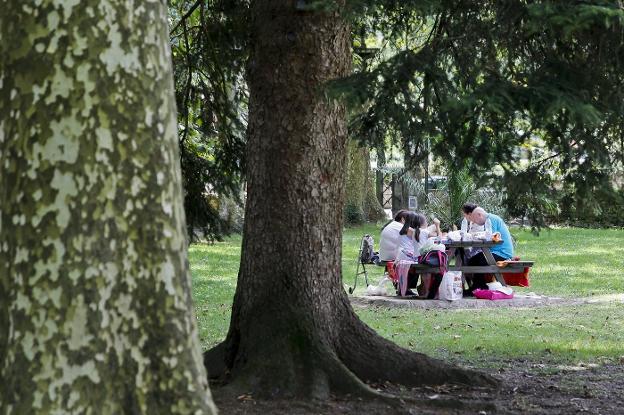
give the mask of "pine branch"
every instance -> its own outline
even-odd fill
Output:
[[[180,19],[176,24],[170,31],[170,34],[173,34],[181,24],[185,22],[201,4],[203,0],[198,0]]]

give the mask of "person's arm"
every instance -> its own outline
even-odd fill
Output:
[[[468,222],[466,218],[464,217],[462,220],[460,229],[464,234],[467,233],[468,233]]]
[[[440,226],[440,221],[436,218],[433,219],[433,224],[423,229],[427,231],[429,237],[434,236],[441,236],[442,234]]]
[[[436,226],[437,225],[433,224],[425,228],[426,231],[432,236],[437,236],[435,235],[434,235],[436,231]]]
[[[440,220],[436,218],[433,219],[433,220],[435,227],[437,236],[441,236],[442,234],[440,226]]]

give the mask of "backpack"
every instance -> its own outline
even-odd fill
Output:
[[[419,261],[420,264],[426,264],[432,266],[436,266],[440,268],[440,273],[432,275],[427,274],[422,276],[423,283],[418,293],[428,299],[434,299],[438,293],[438,289],[441,283],[443,275],[447,272],[448,262],[448,257],[445,251],[437,250],[431,250],[420,256]]]
[[[421,264],[426,264],[432,266],[436,266],[440,268],[440,274],[444,275],[446,273],[448,266],[448,257],[445,251],[437,250],[431,250],[423,255],[421,255],[418,262]]]
[[[366,234],[362,239],[361,243],[360,254],[360,261],[365,264],[373,263],[375,254],[374,249],[374,241],[372,235]]]

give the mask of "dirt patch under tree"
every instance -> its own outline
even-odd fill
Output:
[[[582,365],[574,367],[529,362],[520,359],[499,362],[497,369],[485,370],[501,381],[499,389],[485,388],[471,388],[453,385],[443,385],[435,387],[407,388],[391,384],[371,385],[379,390],[397,396],[389,402],[354,399],[335,399],[321,402],[292,400],[260,401],[249,395],[229,396],[214,388],[214,396],[222,414],[282,414],[297,415],[320,414],[480,414],[571,414],[576,413],[599,414],[621,414],[624,406],[624,397],[621,392],[624,388],[624,359],[602,365]]]

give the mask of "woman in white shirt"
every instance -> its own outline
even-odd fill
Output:
[[[434,225],[428,226],[425,216],[419,213],[410,212],[406,218],[403,226],[399,233],[400,235],[396,253],[396,260],[416,260],[420,254],[420,248],[426,243],[430,236],[435,235],[441,235],[440,222],[438,219],[433,219]]]

